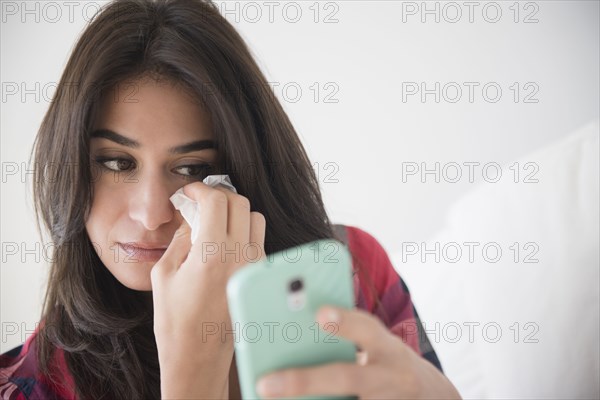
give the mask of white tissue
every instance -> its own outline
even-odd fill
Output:
[[[198,235],[200,220],[200,204],[186,196],[183,191],[183,188],[179,188],[170,198],[170,200],[177,210],[179,210],[184,218],[191,228],[191,242],[194,243]],[[236,193],[238,192],[232,184],[228,175],[208,175],[202,182],[212,187],[220,185]]]

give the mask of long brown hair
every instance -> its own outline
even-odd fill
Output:
[[[204,106],[212,120],[221,171],[229,174],[239,193],[249,198],[253,209],[262,213],[267,221],[265,249],[268,254],[317,239],[335,237],[323,204],[318,182],[305,151],[292,125],[240,35],[211,2],[198,0],[119,0],[106,5],[81,35],[69,59],[37,136],[32,153],[35,157],[33,194],[38,224],[41,219],[49,233],[55,249],[51,266],[42,316],[44,324],[38,339],[38,356],[43,371],[49,372],[54,348],[64,348],[67,365],[73,376],[77,397],[94,399],[109,398],[133,399],[160,398],[159,366],[153,328],[151,292],[132,291],[117,281],[101,262],[85,230],[85,224],[93,196],[92,176],[89,159],[89,136],[100,99],[114,86],[129,79],[149,75],[178,83]]]

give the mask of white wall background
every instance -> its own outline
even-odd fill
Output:
[[[552,142],[599,116],[599,3],[595,1],[476,2],[470,23],[469,8],[464,3],[392,1],[274,2],[270,18],[268,2],[231,2],[216,3],[242,33],[285,107],[314,163],[318,163],[325,203],[333,221],[359,226],[377,237],[389,253],[399,252],[402,243],[426,240],[443,226],[445,213],[456,200],[477,185],[492,185],[482,179],[481,165],[475,168],[475,182],[469,182],[464,162],[496,163],[504,165]],[[1,67],[2,97],[0,119],[2,170],[1,217],[2,264],[0,271],[1,353],[19,344],[35,326],[40,308],[46,267],[35,228],[30,190],[31,176],[24,168],[38,127],[76,39],[101,2],[1,2]],[[402,178],[403,162],[432,167],[452,162],[463,165],[463,178],[457,183],[435,182],[432,175]],[[423,102],[418,94],[403,99],[403,84],[425,82],[429,90],[455,81],[463,90],[461,99],[452,104],[456,91],[448,89],[436,103],[432,93]],[[503,90],[498,102],[487,101],[481,88],[489,82]],[[423,7],[439,10],[439,23],[434,14],[422,14]],[[476,84],[472,103],[465,82]],[[523,101],[537,87],[533,104]],[[503,179],[513,179],[513,172],[503,168]],[[498,21],[491,23],[498,9],[502,11]],[[515,81],[520,89],[515,103]],[[463,15],[454,22],[458,9]],[[537,22],[524,23],[526,17]],[[493,88],[486,93],[494,98]]]

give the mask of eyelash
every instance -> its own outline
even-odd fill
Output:
[[[99,157],[94,160],[102,167],[102,168],[112,172],[120,173],[127,172],[135,163],[131,160],[124,158],[112,157]],[[189,164],[179,166],[174,169],[187,168],[199,168],[202,170],[197,174],[193,174],[187,175],[179,174],[185,178],[191,178],[199,176],[209,171],[213,167],[209,164]],[[107,167],[105,163],[110,162],[122,162],[124,161],[130,163],[129,168],[120,170],[117,170]]]

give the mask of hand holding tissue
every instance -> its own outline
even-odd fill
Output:
[[[198,235],[200,220],[200,204],[184,194],[183,188],[179,188],[170,198],[170,200],[176,209],[180,211],[182,215],[191,228],[191,242],[194,243]],[[214,187],[221,185],[235,193],[237,193],[236,189],[233,185],[228,175],[208,175],[202,182],[207,185]]]

